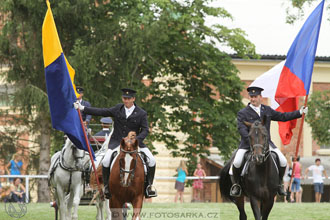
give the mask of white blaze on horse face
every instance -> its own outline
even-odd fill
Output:
[[[129,171],[130,169],[131,162],[133,158],[129,153],[126,153],[125,156],[125,171]],[[124,184],[127,185],[128,185],[128,182],[127,181],[129,173],[125,172],[124,180]]]

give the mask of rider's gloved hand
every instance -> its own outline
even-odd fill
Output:
[[[84,110],[84,106],[82,106],[78,100],[77,101],[73,103],[75,109],[78,109],[82,111]]]
[[[301,116],[303,114],[304,112],[306,116],[308,112],[308,107],[302,106],[299,111],[300,111]]]

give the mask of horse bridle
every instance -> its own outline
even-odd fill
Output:
[[[71,172],[76,171],[83,171],[79,169],[78,169],[76,164],[74,168],[66,166],[65,163],[65,161],[62,155],[65,153],[63,152],[67,149],[64,149],[60,156],[60,165],[63,169]],[[76,161],[79,159],[83,159],[85,155],[83,153],[82,156],[76,156],[76,154],[75,154],[77,150],[77,149],[73,144],[69,147],[71,147],[73,152],[73,156],[75,160],[75,163],[77,163]]]
[[[262,153],[260,155],[263,159],[262,163],[263,161],[264,163],[267,159],[269,155],[269,149],[268,134],[263,134],[264,138],[264,144],[259,144],[259,138],[258,131],[261,129],[254,129],[256,133],[256,141],[254,142],[258,143],[253,145],[250,144],[250,150],[252,153],[252,159],[256,159],[254,158],[258,155],[254,155],[254,149],[262,148]],[[251,138],[252,131],[251,131],[248,136],[251,144],[252,143]],[[259,128],[261,123],[256,125],[255,126]]]
[[[134,178],[136,168],[137,164],[137,159],[132,159],[134,160],[134,164],[133,168],[129,170],[125,170],[122,165],[122,160],[119,161],[120,173],[120,181],[121,185],[125,187],[129,187],[130,186],[132,181]],[[120,147],[120,151],[126,154],[127,153],[131,155],[137,153],[137,150],[127,151]],[[126,173],[130,174],[130,178],[127,185],[124,185],[124,174]]]

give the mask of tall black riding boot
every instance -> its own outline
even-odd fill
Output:
[[[230,175],[231,180],[233,185],[232,186],[230,190],[230,196],[239,197],[241,196],[241,186],[239,185],[240,175],[241,171],[240,168],[236,168],[233,164],[232,166],[233,171],[233,175]]]
[[[147,182],[146,186],[145,195],[146,198],[156,197],[157,195],[157,191],[155,190],[153,190],[152,184],[154,179],[156,166],[152,166],[154,167],[148,167],[148,170],[146,178]]]
[[[278,190],[278,194],[282,196],[286,196],[286,193],[284,187],[282,183],[283,178],[286,168],[287,167],[280,167],[279,165],[279,183]]]
[[[111,198],[111,195],[109,189],[109,183],[110,171],[110,167],[106,167],[102,166],[102,172],[104,187],[104,193],[106,198],[109,199]]]

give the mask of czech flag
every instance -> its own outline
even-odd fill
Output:
[[[63,52],[56,28],[49,1],[46,1],[48,9],[42,27],[42,37],[43,53],[45,72],[46,83],[52,123],[53,128],[64,132],[74,144],[77,148],[88,151],[87,144],[84,137],[84,133],[77,110],[73,108],[73,104],[77,99],[77,95],[74,83],[74,78],[75,72],[68,62]],[[91,150],[94,159],[95,157],[92,147]]]
[[[260,87],[264,89],[262,95],[265,97],[269,97],[272,101],[272,108],[281,112],[291,112],[298,109],[298,97],[308,95],[310,87],[314,63],[318,40],[324,5],[324,0],[314,9],[314,10],[308,18],[299,32],[291,46],[288,52],[286,60],[280,63],[273,68],[256,79],[251,85]],[[290,143],[292,136],[292,129],[296,127],[296,120],[285,122],[279,122],[279,131],[282,142],[285,146]]]

